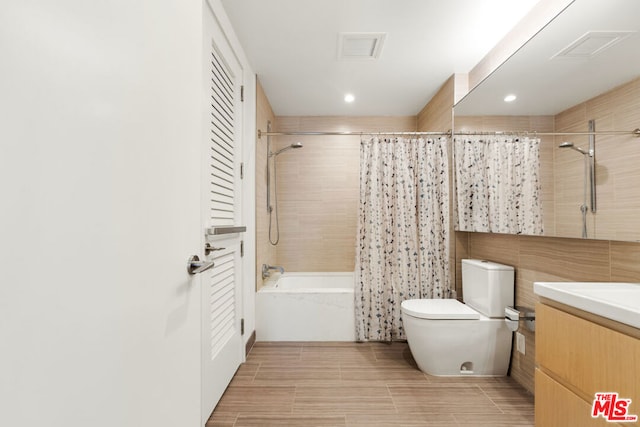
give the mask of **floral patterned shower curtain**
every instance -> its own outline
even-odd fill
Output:
[[[539,138],[479,137],[455,138],[454,147],[456,192],[457,230],[469,231],[538,235],[543,233],[542,208],[540,196],[540,162],[539,158],[540,142]]]
[[[455,298],[455,291],[451,290],[449,271],[449,187],[447,137],[435,140],[395,138],[383,139],[378,137],[362,141],[360,156],[360,194],[355,276],[356,336],[359,341],[388,341],[406,338],[402,324],[400,305],[403,300],[415,298]]]

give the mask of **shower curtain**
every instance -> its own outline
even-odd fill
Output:
[[[466,231],[537,235],[541,235],[543,231],[542,208],[540,193],[540,162],[539,158],[540,142],[539,138],[481,137],[455,138],[454,146],[456,195],[455,205],[457,222],[456,229]]]
[[[359,341],[389,341],[406,338],[402,324],[400,305],[403,300],[415,298],[444,298],[455,297],[455,291],[450,290],[449,259],[449,191],[447,137],[435,140],[395,138],[383,139],[375,137],[361,142],[360,161],[360,193],[355,275],[356,336]]]

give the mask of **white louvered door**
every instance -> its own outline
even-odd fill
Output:
[[[207,261],[215,261],[215,267],[201,274],[202,298],[202,349],[203,367],[202,412],[203,426],[243,359],[243,349],[241,333],[241,300],[242,268],[241,245],[242,233],[237,232],[225,233],[230,228],[241,226],[242,217],[241,194],[241,154],[242,108],[241,103],[242,69],[220,28],[209,6],[205,0],[204,49],[205,133],[204,137],[203,194],[203,228],[205,232],[205,240],[214,250],[207,257]],[[213,235],[214,230],[224,232],[219,235]]]

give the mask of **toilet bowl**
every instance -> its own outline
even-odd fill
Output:
[[[427,374],[438,376],[503,376],[507,374],[510,358],[512,342],[512,334],[504,320],[504,307],[513,305],[514,285],[514,267],[478,260],[462,260],[463,278],[463,299],[467,304],[451,299],[416,299],[403,301],[401,307],[405,332],[411,352],[419,368]]]

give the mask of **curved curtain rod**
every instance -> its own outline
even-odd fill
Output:
[[[472,132],[467,131],[463,132],[452,132],[451,130],[444,132],[366,132],[361,131],[333,132],[307,131],[273,132],[265,132],[259,129],[257,132],[259,140],[263,136],[284,136],[288,135],[297,136],[309,136],[318,135],[325,136],[376,135],[437,135],[460,136],[483,135],[492,135],[496,136],[505,135],[521,135],[542,136],[566,136],[589,135],[632,135],[636,137],[640,137],[640,127],[632,131],[607,131],[585,132],[546,132],[524,131],[516,131]]]

